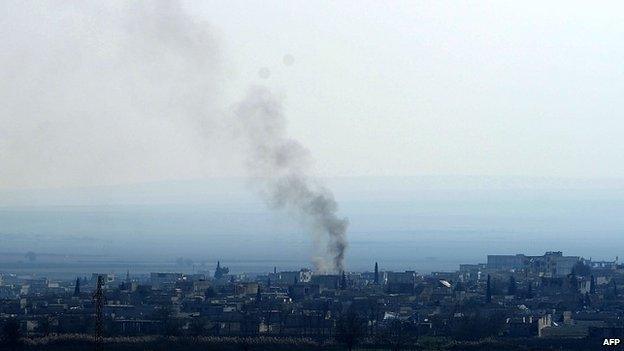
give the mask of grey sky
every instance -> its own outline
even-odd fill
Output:
[[[396,2],[198,1],[183,3],[182,10],[165,6],[85,5],[56,2],[43,6],[36,3],[4,2],[0,5],[0,53],[2,81],[0,85],[0,188],[111,184],[243,174],[226,122],[230,107],[254,84],[266,85],[282,97],[290,134],[310,149],[320,176],[369,175],[468,174],[581,177],[624,177],[623,70],[624,10],[618,2]],[[170,49],[191,50],[183,59]],[[285,54],[294,57],[292,65],[284,65]],[[197,111],[212,117],[197,119]],[[136,33],[137,28],[147,28],[145,33]],[[187,33],[193,40],[185,46]]]

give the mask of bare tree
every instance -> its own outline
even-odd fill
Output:
[[[282,335],[284,326],[285,326],[287,321],[290,317],[292,313],[292,307],[286,304],[282,304],[279,308],[279,334]]]

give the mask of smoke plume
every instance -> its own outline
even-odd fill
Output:
[[[310,153],[298,141],[288,138],[286,132],[286,120],[282,113],[279,101],[273,97],[268,89],[254,86],[235,110],[235,114],[240,120],[248,150],[247,159],[247,166],[252,178],[259,187],[260,193],[272,208],[292,210],[309,227],[315,236],[315,242],[317,246],[324,242],[328,245],[326,253],[319,252],[315,260],[316,270],[340,272],[344,270],[344,257],[347,246],[346,233],[348,222],[346,218],[337,217],[337,204],[332,193],[327,189],[309,178]]]
[[[0,136],[0,188],[21,188],[71,187],[222,176],[231,159],[245,159],[252,178],[256,180],[264,197],[273,208],[294,210],[315,235],[315,243],[329,245],[317,258],[317,268],[325,270],[342,270],[346,245],[345,233],[348,221],[336,217],[337,205],[331,193],[310,180],[308,152],[300,144],[286,137],[285,122],[277,100],[265,89],[255,88],[241,101],[235,113],[223,113],[224,61],[210,26],[190,16],[177,1],[126,2],[122,1],[38,2],[7,1],[0,4],[0,11],[8,15],[0,23]],[[237,149],[247,150],[246,154],[239,156]]]

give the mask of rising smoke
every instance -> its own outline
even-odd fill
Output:
[[[315,258],[317,269],[329,271],[344,270],[347,220],[336,217],[337,205],[331,192],[316,183],[309,175],[310,158],[306,149],[297,142],[288,138],[279,102],[265,88],[252,88],[232,114],[223,113],[220,91],[225,82],[217,43],[208,25],[191,18],[178,3],[169,1],[131,2],[7,2],[0,4],[3,13],[12,13],[0,22],[0,62],[1,66],[0,95],[3,102],[0,106],[0,188],[23,187],[82,186],[210,176],[212,171],[225,168],[208,162],[224,161],[223,150],[246,149],[247,169],[262,195],[273,208],[291,210],[312,231],[319,252]]]
[[[308,151],[298,141],[288,138],[286,131],[286,120],[281,110],[279,101],[273,97],[268,89],[260,87],[252,87],[244,99],[237,107],[235,113],[240,120],[248,150],[247,164],[250,174],[260,188],[260,193],[272,208],[290,210],[300,217],[309,227],[315,236],[315,242],[317,246],[326,240],[327,254],[319,253],[315,258],[316,270],[340,272],[344,270],[344,257],[347,246],[346,233],[348,220],[337,216],[337,204],[332,193],[327,189],[311,180],[309,174],[310,157]]]

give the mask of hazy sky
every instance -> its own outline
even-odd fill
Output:
[[[28,3],[4,1],[0,6],[0,188],[66,186],[126,183],[242,174],[237,146],[229,141],[236,135],[227,122],[231,105],[243,96],[250,85],[266,85],[282,98],[290,134],[309,148],[320,176],[373,175],[468,174],[580,177],[624,177],[624,98],[624,7],[617,2],[460,2],[426,1],[394,2],[206,1],[184,2],[182,7],[73,2]]]

